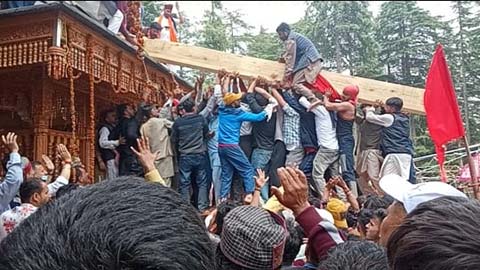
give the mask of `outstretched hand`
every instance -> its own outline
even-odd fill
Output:
[[[7,136],[2,135],[2,140],[3,142],[11,152],[18,153],[19,149],[19,147],[17,143],[17,136],[15,133],[11,132],[10,131],[7,135]]]
[[[156,153],[152,153],[150,149],[149,140],[147,137],[144,136],[143,135],[141,139],[137,139],[137,143],[138,151],[133,147],[131,147],[131,149],[135,154],[139,160],[143,167],[145,172],[147,173],[155,169],[155,165],[154,163],[158,154],[158,152]]]
[[[276,196],[280,203],[286,207],[292,210],[295,216],[298,215],[311,205],[308,202],[308,187],[307,180],[303,172],[297,169],[290,167],[282,168],[276,169],[282,186],[284,190],[284,194],[276,187],[271,188],[272,193]]]
[[[70,163],[72,162],[72,158],[70,153],[67,148],[64,144],[59,144],[57,147],[57,155],[59,156],[63,163]]]
[[[44,155],[42,155],[42,159],[44,163],[46,168],[47,168],[48,172],[53,172],[55,168],[55,167],[52,161],[48,156]]]
[[[256,188],[259,189],[261,189],[268,181],[269,179],[270,178],[265,176],[265,172],[261,169],[257,169],[257,175],[259,176],[254,176]]]

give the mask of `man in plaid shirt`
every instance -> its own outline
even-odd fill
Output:
[[[285,100],[282,96],[293,96],[292,90],[285,90],[281,95],[277,89],[272,89],[272,93],[273,97],[278,101],[279,107],[283,110],[284,114],[283,121],[283,137],[287,152],[286,161],[286,166],[292,166],[300,164],[303,158],[304,154],[303,148],[301,144],[300,137],[300,114],[291,107]]]

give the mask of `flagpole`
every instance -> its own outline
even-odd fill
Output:
[[[475,199],[479,200],[480,198],[478,182],[477,174],[474,161],[472,155],[471,157],[471,152],[469,147],[468,140],[466,136],[463,136],[463,141],[465,145],[467,155],[472,185]]]

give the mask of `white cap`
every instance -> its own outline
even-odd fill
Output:
[[[435,181],[416,184],[412,184],[405,179],[395,174],[391,174],[383,176],[379,183],[382,190],[387,194],[391,196],[396,200],[402,202],[407,213],[409,213],[415,209],[419,204],[444,196],[451,196],[467,198],[465,194],[448,184],[439,181]]]
[[[332,214],[328,211],[324,209],[315,208],[316,212],[319,214],[322,219],[328,221],[333,224],[334,224],[334,218]]]

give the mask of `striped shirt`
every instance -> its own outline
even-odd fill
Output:
[[[292,108],[286,103],[284,107],[282,108],[284,113],[283,122],[283,136],[284,142],[288,151],[291,151],[301,146],[300,139],[300,115]]]

